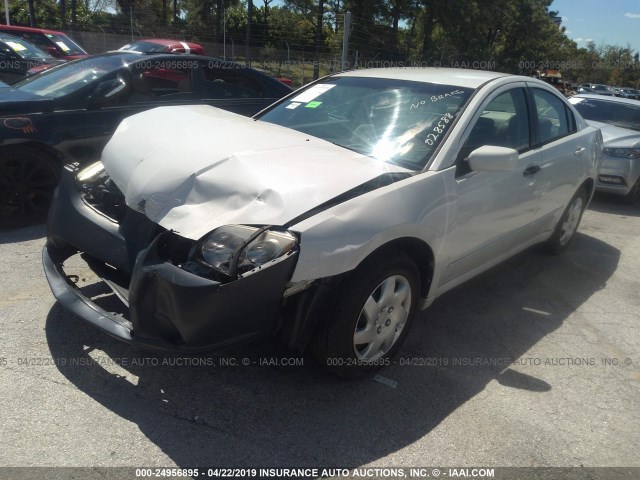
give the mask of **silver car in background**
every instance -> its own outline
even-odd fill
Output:
[[[576,95],[569,100],[590,124],[599,128],[602,132],[604,141],[603,160],[597,179],[596,190],[621,195],[629,204],[636,204],[640,198],[640,101],[615,97],[607,98],[597,95]]]

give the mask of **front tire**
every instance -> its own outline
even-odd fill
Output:
[[[416,314],[419,295],[420,275],[412,259],[404,253],[392,253],[381,256],[376,256],[354,271],[350,278],[341,286],[333,307],[329,311],[323,326],[316,335],[316,356],[320,362],[336,374],[345,378],[361,378],[390,363],[391,357],[396,353],[404,339]]]
[[[572,198],[559,221],[551,238],[546,243],[546,250],[552,254],[558,254],[566,250],[571,241],[574,237],[580,223],[582,215],[586,207],[587,200],[587,196],[585,188],[581,187]]]

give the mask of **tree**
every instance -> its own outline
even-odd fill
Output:
[[[34,0],[28,0],[29,18],[31,27],[35,27],[37,23],[36,18],[34,3]]]
[[[391,48],[395,60],[397,60],[399,56],[399,28],[400,20],[403,19],[405,14],[410,7],[410,3],[409,0],[384,0],[382,4],[383,16],[385,23],[390,21],[391,25]]]
[[[316,80],[319,78],[319,71],[320,55],[322,46],[323,38],[324,0],[318,0],[317,18],[316,25],[316,43],[314,64],[313,73],[313,79]]]
[[[251,66],[251,30],[253,18],[253,0],[247,0],[247,22],[245,42],[245,61],[246,65]]]
[[[60,14],[61,24],[62,28],[66,29],[66,0],[59,0],[59,4]]]
[[[325,0],[325,4],[327,5],[328,9],[328,15],[331,20],[330,20],[333,24],[333,29],[336,33],[339,29],[341,16],[344,12],[344,9],[342,8],[343,2],[342,0]]]

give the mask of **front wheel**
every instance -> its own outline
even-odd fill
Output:
[[[384,256],[378,256],[357,269],[340,289],[334,305],[330,310],[321,329],[316,335],[316,355],[322,364],[344,378],[360,378],[390,363],[390,359],[397,351],[405,337],[416,313],[419,295],[419,273],[412,259],[403,253],[395,253]]]
[[[582,215],[586,207],[587,199],[587,195],[584,187],[581,187],[572,198],[559,221],[551,238],[547,241],[545,246],[549,253],[556,254],[560,253],[566,249],[571,241],[574,237],[580,223]]]

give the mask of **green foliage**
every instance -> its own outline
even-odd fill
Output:
[[[340,58],[345,11],[353,12],[348,56],[350,63],[359,58],[359,65],[402,64],[438,65],[468,68],[483,68],[525,74],[544,68],[560,69],[566,79],[577,83],[590,82],[635,87],[640,71],[638,53],[629,46],[595,45],[580,48],[552,21],[557,12],[550,11],[551,0],[324,0],[322,55],[325,59]],[[173,36],[197,41],[222,43],[226,35],[227,44],[233,42],[237,52],[243,51],[247,30],[247,0],[119,0],[118,0],[76,0],[76,28],[117,33],[130,32],[132,12],[134,33],[145,36]],[[315,50],[319,0],[254,0],[251,27],[251,46],[261,50],[261,56],[285,57],[310,59]],[[34,0],[37,26],[59,29],[71,25],[71,0]],[[23,0],[10,0],[10,14],[13,23],[29,25],[28,3]],[[61,1],[66,5],[65,22],[60,21]]]
[[[41,26],[51,26],[54,24],[59,24],[59,20],[57,18],[57,8],[55,4],[52,0],[47,0],[34,3],[37,23]],[[11,22],[12,24],[28,26],[30,25],[29,11],[27,2],[21,2],[13,1],[9,3],[9,10]]]

